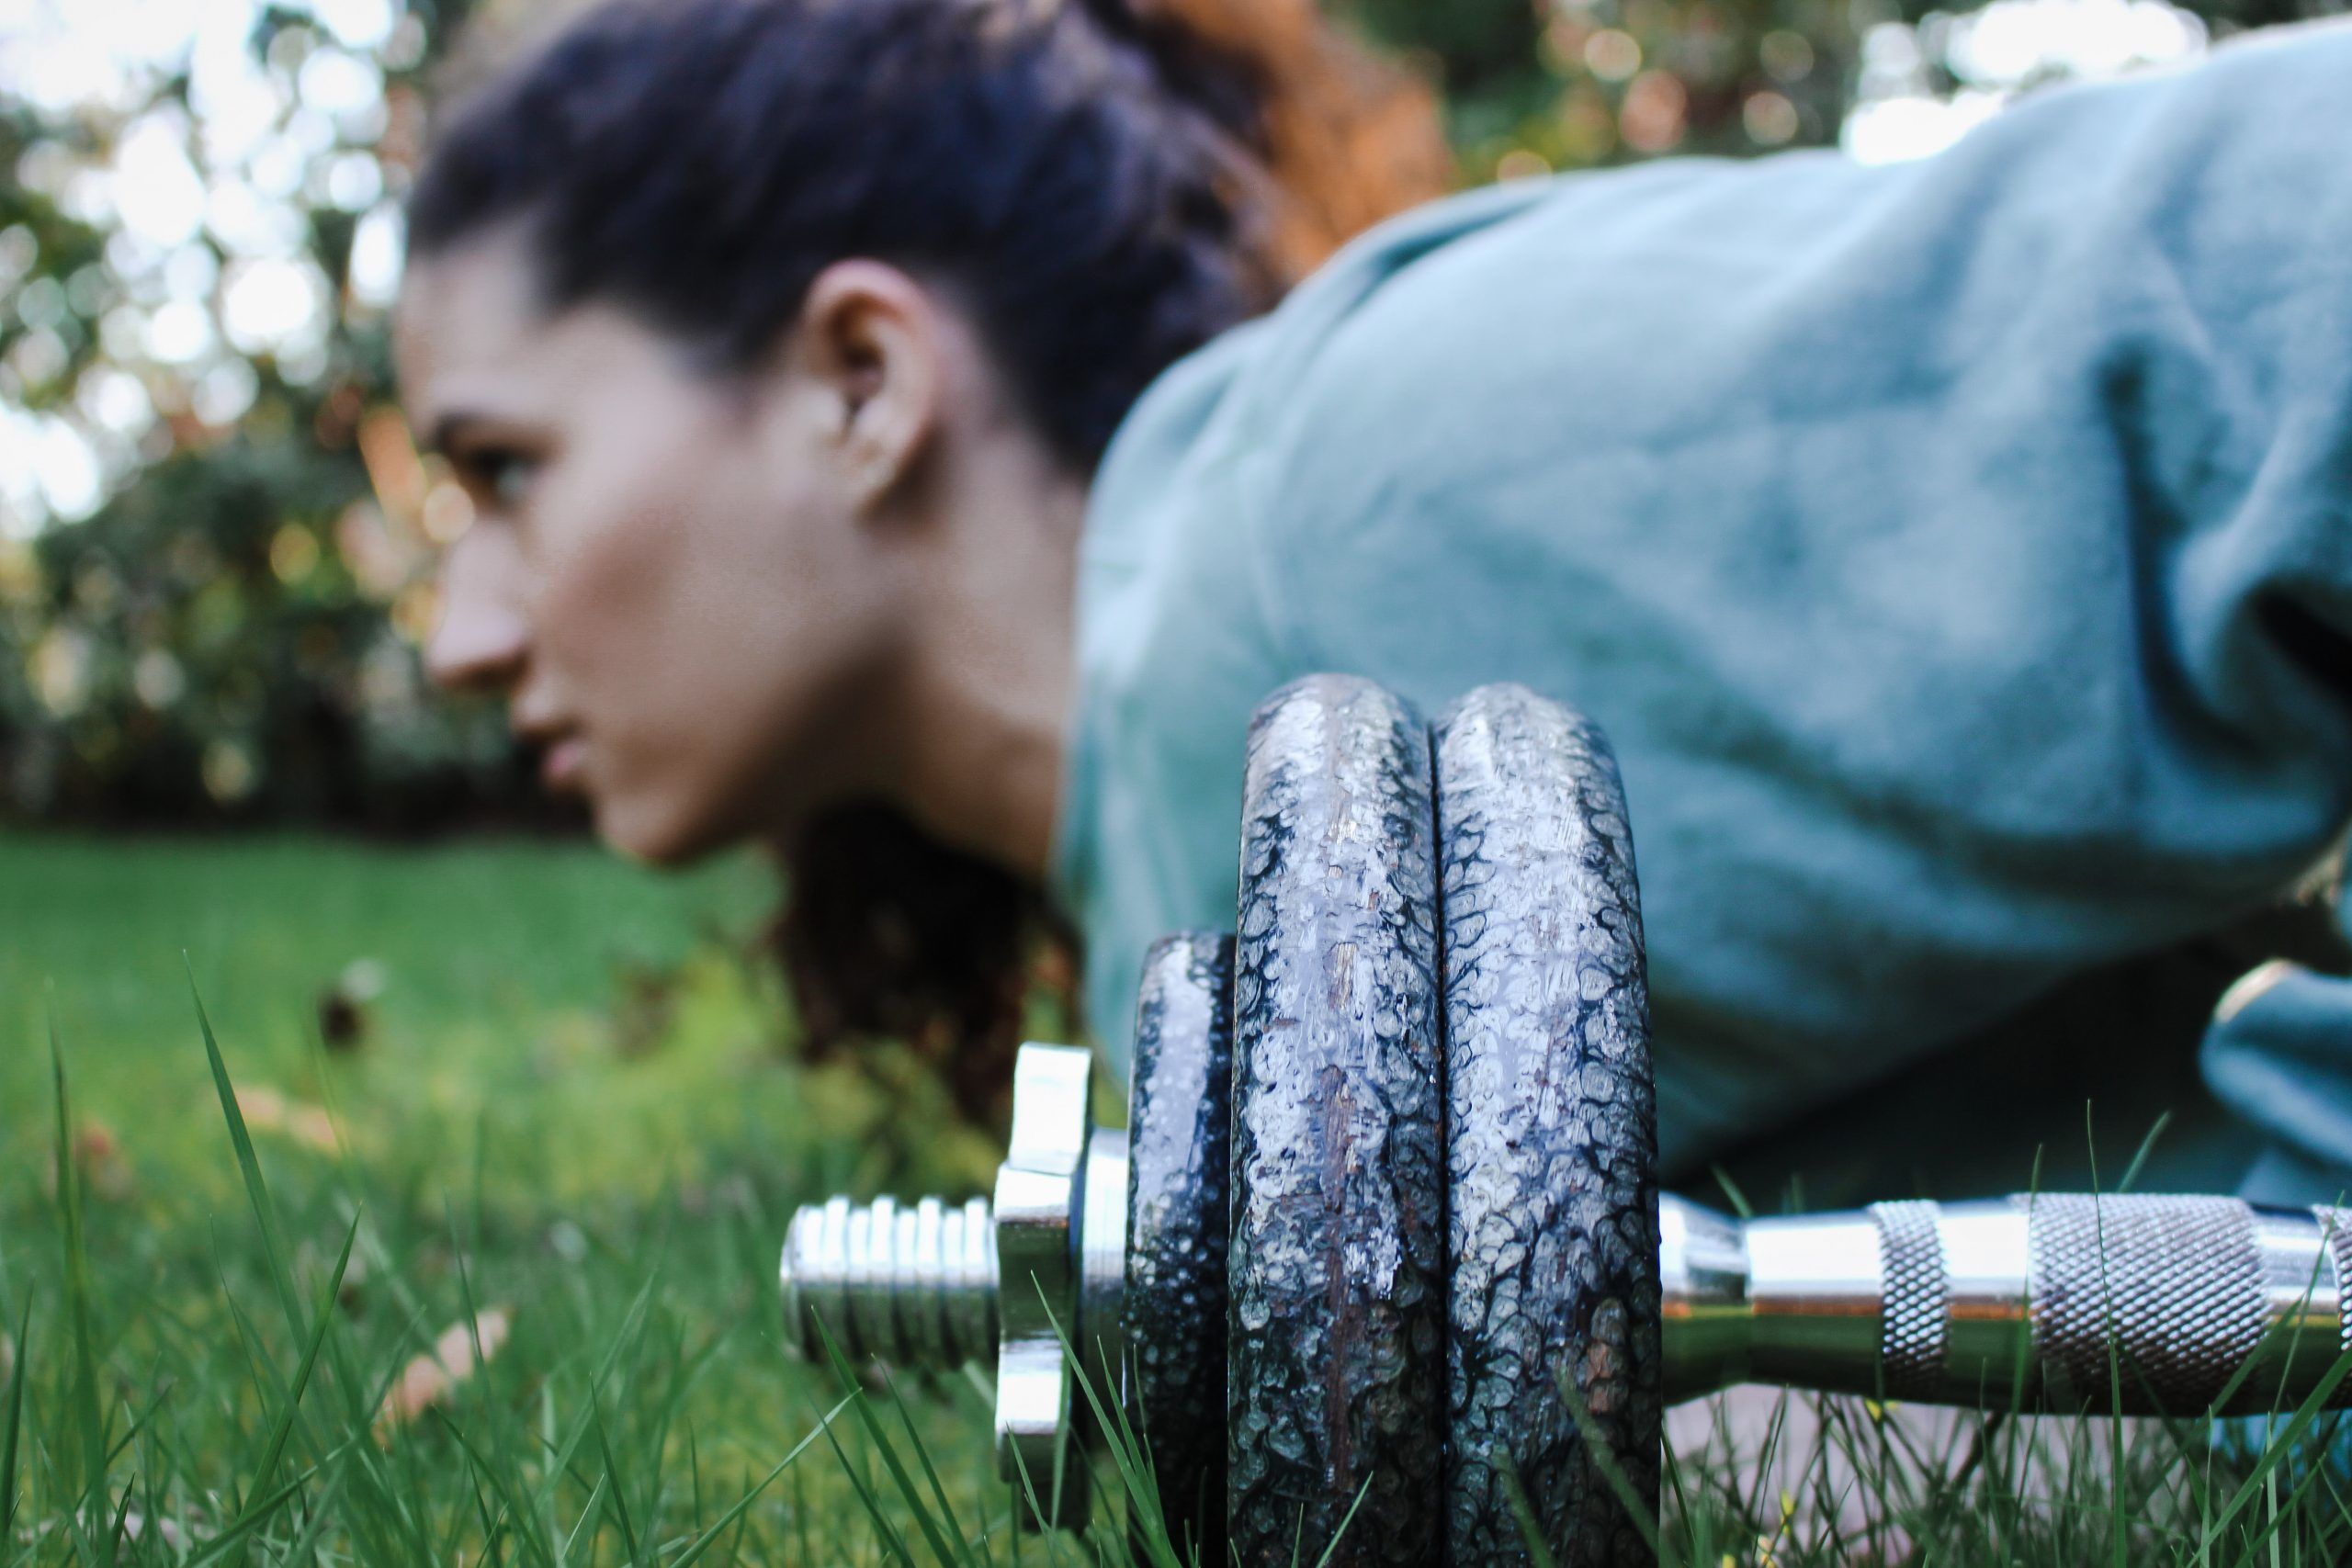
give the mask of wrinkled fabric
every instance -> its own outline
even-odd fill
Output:
[[[1382,679],[1434,716],[1471,685],[1513,679],[1590,713],[1613,740],[1629,795],[1649,944],[1664,1158],[1679,1170],[1976,1038],[2086,970],[2167,949],[2288,895],[2339,856],[2352,801],[2352,30],[2325,26],[2259,35],[2188,71],[2036,95],[1931,160],[1871,168],[1820,152],[1741,164],[1686,159],[1480,191],[1405,215],[1351,245],[1275,310],[1170,370],[1130,415],[1100,472],[1082,547],[1076,705],[1053,884],[1087,939],[1091,1027],[1124,1063],[1143,950],[1162,933],[1233,923],[1244,732],[1251,706],[1287,679],[1332,669]],[[2352,1089],[2318,1106],[2302,1089],[2316,1073],[2352,1086],[2352,1001],[2340,987],[2294,1028],[2216,1041],[2212,1081],[2234,1111],[2311,1162],[2352,1165]]]
[[[2259,1202],[2352,1204],[2352,978],[2320,973],[2282,959],[2253,970],[2220,1000],[2200,1055],[2206,1080],[2222,1103],[2270,1134],[2270,1142],[2241,1184],[2245,1197]]]

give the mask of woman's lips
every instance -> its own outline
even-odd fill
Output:
[[[543,755],[541,770],[543,784],[552,792],[577,793],[581,787],[581,776],[586,758],[585,742],[576,735],[554,742]]]

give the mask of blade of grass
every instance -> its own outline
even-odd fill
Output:
[[[256,1531],[272,1516],[291,1501],[317,1472],[316,1468],[293,1476],[267,1498],[250,1503],[239,1519],[183,1561],[178,1568],[201,1568],[228,1555]],[[348,1439],[331,1458],[347,1455],[359,1439]]]
[[[952,1524],[954,1511],[928,1450],[914,1425],[911,1413],[895,1381],[885,1368],[883,1373],[885,1388],[899,1418],[900,1426],[920,1465],[941,1518]],[[967,1565],[972,1560],[970,1550],[959,1546],[958,1561]]]
[[[77,1507],[64,1510],[58,1519],[75,1542],[77,1562],[86,1563],[99,1562],[99,1551],[91,1536],[85,1521]],[[59,1473],[46,1444],[40,1442],[36,1435],[34,1452],[46,1476],[49,1491],[62,1497],[71,1491]]]
[[[131,1488],[126,1486],[119,1505],[113,1509],[111,1520],[106,1535],[108,1557],[110,1561],[125,1538],[125,1522],[135,1495]]]
[[[0,1438],[0,1540],[12,1540],[19,1500],[18,1485],[20,1440],[26,1382],[28,1375],[31,1353],[28,1339],[32,1303],[28,1295],[20,1316],[18,1329],[14,1344],[16,1357],[9,1382],[9,1406],[5,1438]]]
[[[831,1429],[831,1425],[828,1421],[820,1424],[820,1429],[835,1454],[842,1472],[849,1481],[876,1531],[893,1559],[910,1568],[918,1568],[903,1540],[881,1509],[878,1500]],[[844,1404],[863,1402],[863,1391],[853,1386]]]
[[[1107,1436],[1112,1460],[1130,1502],[1131,1522],[1139,1525],[1143,1544],[1152,1556],[1155,1568],[1179,1568],[1154,1479],[1122,1411],[1106,1406],[1040,1287],[1039,1294],[1065,1362],[1095,1417],[1096,1430]],[[1110,1369],[1106,1359],[1104,1367],[1107,1381]]]
[[[308,1510],[309,1517],[302,1533],[292,1541],[277,1561],[289,1564],[308,1559],[316,1563],[318,1545],[330,1525],[337,1519],[339,1501],[350,1472],[348,1457],[351,1450],[346,1446],[318,1500]]]
[[[182,954],[214,1085],[231,1136],[249,1201],[258,1222],[269,1277],[296,1342],[307,1341],[309,1335],[287,1259],[288,1254],[246,1123],[236,1100],[233,1086],[196,983],[192,964]]]
[[[2269,1517],[2259,1532],[2241,1551],[2241,1561],[2250,1559],[2254,1553],[2267,1545],[2275,1564],[2280,1548],[2279,1536],[2283,1526],[2300,1516],[2302,1501],[2324,1473],[2326,1466],[2324,1460],[2311,1464],[2289,1495],[2284,1508],[2278,1505],[2276,1495],[2277,1472],[2274,1468],[2266,1490],[2271,1499]]]
[[[69,1091],[52,998],[49,1021],[55,1113],[55,1156],[59,1210],[62,1224],[62,1260],[74,1354],[72,1402],[82,1447],[81,1496],[76,1505],[85,1517],[85,1531],[97,1533],[101,1545],[96,1560],[108,1568],[116,1562],[116,1537],[107,1526],[107,1482],[108,1445],[98,1391],[98,1374],[92,1325],[92,1292],[78,1170],[73,1151]]]
[[[1620,1465],[1605,1434],[1600,1430],[1566,1369],[1560,1370],[1555,1380],[1583,1438],[1586,1452],[1603,1477],[1651,1555],[1662,1563],[1671,1565],[1673,1559],[1667,1554],[1651,1505],[1642,1497]]]
[[[722,1533],[746,1512],[773,1482],[823,1434],[830,1437],[831,1425],[845,1406],[860,1396],[854,1392],[820,1418],[819,1426],[792,1449],[777,1465],[725,1514],[702,1532],[668,1568],[690,1568]]]
[[[1541,1525],[1527,1496],[1515,1461],[1507,1450],[1498,1449],[1490,1458],[1503,1486],[1505,1496],[1532,1568],[1557,1568],[1556,1560],[1543,1539]]]
[[[1035,1480],[1017,1445],[1012,1445],[1004,1450],[1012,1458],[1018,1479],[1017,1512],[1020,1497],[1027,1498],[1031,1513],[1015,1520],[1014,1539],[1017,1562],[1019,1543],[1033,1534],[1045,1544],[1048,1563],[1057,1565],[1063,1561],[1059,1529],[1030,1530],[1025,1520],[1058,1517],[1065,1499],[1062,1488],[1066,1480],[1064,1462],[1068,1450],[1057,1457],[1055,1473],[1048,1477],[1050,1491],[1041,1499],[1035,1484]]]
[[[1346,1537],[1346,1532],[1368,1494],[1374,1477],[1367,1475],[1330,1540],[1317,1559],[1314,1568],[1329,1568],[1342,1541]]]
[[[1710,1168],[1713,1177],[1727,1201],[1731,1205],[1736,1217],[1744,1221],[1753,1219],[1755,1214],[1749,1201],[1726,1169],[1719,1165]]]
[[[2282,1432],[2267,1447],[2252,1472],[2243,1482],[2218,1516],[2210,1519],[2199,1544],[2207,1548],[2249,1503],[2294,1443],[2329,1406],[2335,1390],[2352,1371],[2352,1350],[2342,1353],[2302,1402]]]
[[[2167,1111],[2160,1113],[2154,1121],[2114,1190],[2119,1196],[2131,1192],[2156,1143],[2170,1123],[2171,1112]]]
[[[357,1221],[356,1215],[347,1232],[316,1314],[316,1323],[267,1446],[247,1494],[249,1497],[266,1491],[290,1436],[322,1345],[334,1320],[334,1304],[341,1288],[356,1237]]]
[[[624,1483],[611,1446],[605,1423],[600,1413],[594,1416],[594,1425],[605,1467],[600,1485],[608,1481],[607,1506],[622,1533],[624,1549],[628,1561],[636,1568],[640,1568],[645,1560],[623,1495]]]
[[[887,1471],[914,1516],[917,1526],[942,1568],[956,1568],[956,1553],[920,1494],[912,1479],[867,1401],[860,1400],[855,1405],[861,1423],[881,1457]],[[858,1385],[857,1375],[842,1355],[820,1317],[812,1316],[832,1367],[844,1386],[854,1390]]]
[[[598,1516],[598,1511],[609,1487],[611,1476],[607,1473],[598,1477],[572,1529],[560,1541],[556,1559],[560,1568],[568,1562]]]
[[[624,1317],[622,1325],[590,1379],[587,1402],[560,1446],[542,1439],[542,1446],[548,1456],[538,1494],[532,1500],[537,1515],[552,1521],[556,1490],[570,1471],[581,1443],[585,1439],[596,1405],[626,1348],[642,1330],[647,1312],[659,1276],[650,1274]]]
[[[2109,1277],[2105,1247],[2105,1209],[2098,1174],[2093,1107],[2087,1099],[2085,1103],[2086,1147],[2092,1191],[2096,1247],[2098,1259],[2103,1314],[2107,1325],[2106,1344],[2111,1427],[2110,1430],[2109,1530],[2112,1568],[2127,1568],[2128,1532],[2124,1509],[2125,1443],[2121,1402],[2120,1318],[2114,1305],[2112,1286]]]
[[[520,1528],[521,1521],[532,1517],[523,1513],[516,1496],[501,1470],[493,1466],[445,1410],[436,1410],[435,1415],[441,1426],[466,1452],[480,1477],[489,1483],[509,1517],[516,1521],[515,1537],[545,1568],[558,1568],[550,1550],[551,1542],[545,1542]]]

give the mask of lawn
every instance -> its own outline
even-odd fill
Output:
[[[787,1011],[752,947],[775,895],[768,872],[746,857],[681,877],[651,874],[589,848],[518,841],[398,851],[304,839],[209,840],[0,837],[0,1139],[44,1138],[50,1114],[46,1030],[53,1012],[83,1118],[116,1133],[127,1171],[149,1200],[195,1188],[211,1201],[243,1200],[198,1034],[190,985],[204,998],[237,1084],[335,1110],[357,1163],[372,1173],[401,1168],[443,1190],[481,1188],[489,1203],[543,1213],[766,1169],[821,1185],[922,1177],[894,1162],[939,1149],[934,1129],[888,1116],[888,1095],[914,1094],[910,1118],[924,1113],[920,1083],[888,1084],[888,1060],[870,1072],[794,1073]],[[990,1168],[986,1139],[950,1138],[951,1175],[971,1185]],[[324,1040],[321,1014],[339,1009],[357,1018],[348,1039]]]
[[[598,1563],[1121,1562],[1114,1527],[1081,1540],[1019,1537],[992,1474],[979,1374],[903,1389],[792,1364],[780,1347],[773,1271],[790,1207],[834,1190],[978,1190],[996,1157],[992,1134],[960,1122],[929,1075],[890,1048],[816,1067],[797,1059],[787,1006],[753,948],[773,891],[756,862],[657,877],[590,849],[525,841],[400,850],[307,840],[0,839],[0,1562]],[[1682,1564],[2304,1563],[2344,1561],[2352,1532],[2342,1477],[2306,1432],[2247,1451],[2199,1420],[2128,1425],[1893,1414],[1862,1402],[1761,1398],[1680,1414],[1662,1531],[1666,1560]],[[53,1029],[69,1099],[62,1131],[50,1043]]]
[[[0,1562],[179,1561],[195,1556],[378,1563],[673,1562],[816,1429],[842,1384],[786,1361],[776,1327],[775,1260],[791,1205],[839,1188],[975,1190],[990,1170],[994,1146],[895,1056],[808,1071],[794,1064],[786,1010],[750,949],[772,894],[763,867],[737,861],[684,879],[646,874],[590,849],[525,843],[399,851],[307,840],[106,840],[0,837],[0,1319],[24,1380],[22,1416],[0,1407]],[[707,1561],[891,1561],[854,1485],[878,1462],[852,1410],[834,1424],[850,1469],[821,1438],[710,1541]],[[984,1402],[959,1379],[910,1404],[967,1530],[992,1506]],[[446,1333],[475,1320],[511,1330],[482,1369],[403,1426],[378,1422],[395,1379]],[[266,1205],[253,1202],[199,1031],[191,973],[247,1121]],[[58,1192],[49,1033],[52,1017],[69,1087],[74,1181]],[[79,1198],[81,1245],[69,1246],[66,1196]]]

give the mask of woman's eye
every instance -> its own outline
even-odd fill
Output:
[[[537,460],[517,452],[486,451],[474,456],[469,462],[474,485],[497,512],[511,514],[522,506],[537,469]]]

